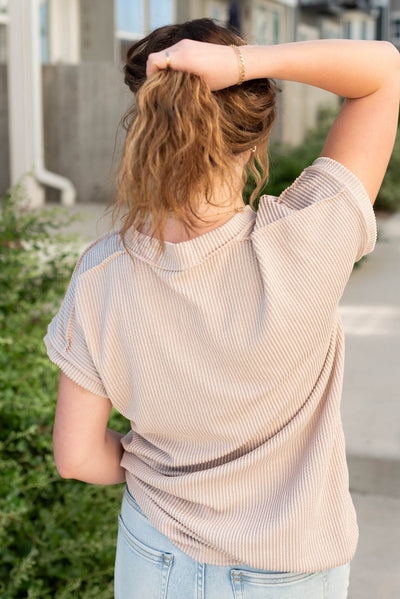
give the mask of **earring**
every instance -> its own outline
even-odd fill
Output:
[[[256,144],[250,151],[253,153],[255,153],[257,148]]]

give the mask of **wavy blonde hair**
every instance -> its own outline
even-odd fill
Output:
[[[212,205],[213,191],[216,179],[222,180],[234,189],[237,185],[232,172],[232,158],[257,146],[243,172],[241,184],[243,186],[250,172],[256,184],[248,202],[252,207],[268,175],[268,140],[276,114],[275,96],[279,88],[272,80],[264,79],[253,80],[221,90],[212,92],[207,84],[199,77],[191,73],[163,70],[146,79],[146,64],[148,55],[170,46],[183,39],[189,39],[211,43],[245,45],[244,41],[238,35],[208,19],[199,19],[185,23],[159,28],[129,48],[124,69],[126,83],[134,95],[134,104],[121,119],[126,133],[123,157],[113,179],[117,181],[117,190],[112,199],[114,224],[118,217],[122,224],[120,234],[124,246],[127,232],[140,229],[151,219],[153,233],[160,241],[160,253],[165,247],[163,231],[171,211],[191,231],[201,219],[196,210],[200,191],[205,200]]]

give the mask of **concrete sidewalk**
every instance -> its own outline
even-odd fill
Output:
[[[360,532],[359,546],[352,565],[349,599],[390,599],[400,597],[400,346],[400,213],[390,217],[377,216],[379,239],[374,250],[352,274],[339,305],[346,341],[345,371],[343,388],[342,413],[346,442],[351,491],[358,516]]]
[[[400,214],[387,218],[377,218],[380,239],[374,250],[352,274],[339,305],[346,338],[346,351],[342,409],[352,487],[359,492],[374,492],[400,497],[400,282]]]
[[[342,410],[350,477],[350,487],[358,516],[360,535],[358,550],[352,563],[349,599],[392,599],[400,597],[400,336],[400,213],[390,217],[377,215],[378,229],[380,238],[374,250],[352,274],[339,305],[346,338],[345,372],[343,390]],[[103,218],[104,205],[79,205],[70,210],[85,219],[69,228],[82,237],[82,248],[110,228],[110,216]]]

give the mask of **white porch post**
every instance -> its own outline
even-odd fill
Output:
[[[19,179],[29,171],[33,171],[34,165],[34,143],[32,93],[32,58],[30,50],[31,46],[31,3],[24,0],[13,0],[9,5],[8,58],[8,98],[9,118],[10,174],[11,185],[15,185]],[[38,206],[44,203],[44,190],[30,174],[25,180],[25,185],[31,206]]]
[[[11,185],[15,184],[21,176],[30,171],[35,175],[26,177],[25,184],[30,205],[34,207],[43,205],[45,197],[44,190],[39,183],[59,189],[61,193],[61,204],[69,206],[76,202],[76,190],[71,181],[65,177],[47,170],[44,165],[42,82],[40,49],[39,0],[14,0],[10,2],[8,83],[10,147]]]

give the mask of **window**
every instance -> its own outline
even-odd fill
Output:
[[[117,35],[120,39],[131,40],[139,39],[151,31],[162,26],[173,23],[175,19],[175,0],[117,0],[116,5],[116,9]]]
[[[316,27],[307,25],[303,23],[299,23],[297,26],[296,41],[307,41],[312,40],[319,39],[319,31]]]
[[[174,23],[174,0],[150,0],[150,30],[153,30],[162,26]]]
[[[281,29],[282,23],[282,11],[276,7],[272,7],[266,3],[260,3],[255,6],[253,14],[254,34],[255,43],[260,45],[275,44],[279,44],[282,33]]]
[[[126,56],[126,52],[133,42],[142,38],[151,31],[162,26],[174,23],[175,19],[175,0],[116,0],[116,23],[117,31],[116,35],[120,42],[120,51],[123,62]]]
[[[257,5],[255,12],[255,20],[256,26],[255,30],[256,44],[261,45],[265,45],[269,43],[268,28],[268,12],[266,6],[262,5]]]
[[[351,39],[352,35],[352,29],[351,25],[352,25],[350,21],[345,21],[343,24],[343,34],[344,38],[349,39]]]
[[[0,23],[0,64],[4,64],[7,63],[7,53],[8,55],[7,48],[7,25],[3,24]]]
[[[8,44],[7,40],[8,32],[7,26],[9,21],[8,10],[8,0],[0,0],[0,64],[4,64],[7,63],[8,49]]]
[[[39,15],[40,37],[40,42],[41,62],[45,63],[49,62],[50,58],[49,43],[49,14],[48,0],[41,0],[39,7]]]
[[[274,44],[278,44],[280,40],[280,15],[278,10],[273,10],[273,19],[272,26],[273,24],[272,35],[272,43]]]
[[[368,39],[367,32],[367,23],[364,19],[361,24],[361,39],[364,40]]]
[[[400,16],[393,19],[391,24],[392,26],[392,33],[391,31],[393,41],[398,42],[400,41]]]
[[[210,18],[224,24],[228,22],[229,16],[229,8],[228,3],[224,2],[219,2],[214,0],[214,1],[209,2],[208,11]]]
[[[122,39],[136,39],[145,36],[144,4],[144,0],[117,0],[117,13],[116,17],[118,37]]]

